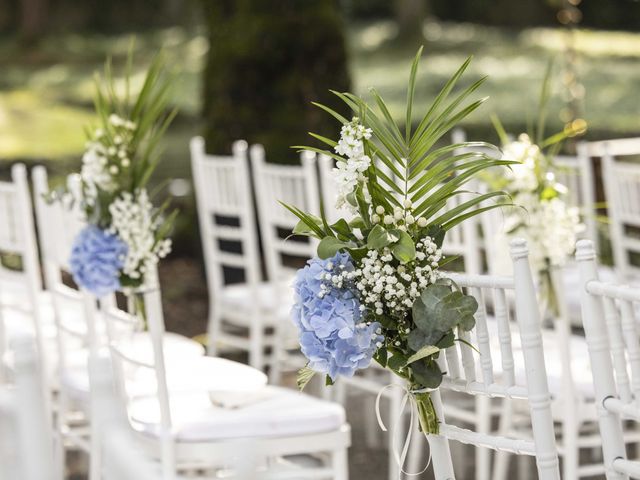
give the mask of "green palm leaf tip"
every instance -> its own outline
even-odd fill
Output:
[[[371,227],[370,210],[380,205],[387,209],[402,205],[407,199],[412,201],[417,216],[424,216],[429,224],[440,225],[448,229],[477,214],[509,203],[498,198],[506,196],[502,191],[469,196],[454,209],[444,212],[448,199],[468,192],[463,188],[486,169],[516,163],[500,159],[500,150],[491,144],[482,142],[470,142],[441,146],[446,135],[485,102],[487,98],[471,99],[472,95],[481,87],[486,77],[481,78],[460,89],[459,83],[472,61],[468,57],[444,85],[414,125],[413,118],[417,110],[416,93],[420,87],[417,80],[424,47],[420,47],[412,61],[409,76],[403,129],[392,115],[383,97],[373,87],[369,90],[371,102],[351,93],[332,91],[372,133],[371,139],[365,141],[365,150],[372,160],[372,166],[365,173],[371,200],[369,204],[363,201],[362,193],[359,189],[354,196],[362,222],[358,222],[359,227],[369,231]],[[296,232],[321,238],[336,235],[322,213],[318,220],[296,208],[286,206],[305,226]],[[325,149],[315,147],[297,146],[292,148],[309,150],[329,156],[337,161],[347,161],[333,151],[336,141],[310,132],[313,137],[326,145]],[[326,106],[313,103],[342,124],[347,123],[349,119]],[[482,153],[487,149],[495,151],[496,155]],[[496,202],[488,205],[489,199]]]

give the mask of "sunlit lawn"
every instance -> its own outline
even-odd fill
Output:
[[[130,43],[130,35],[104,36],[81,36],[68,34],[48,38],[37,51],[26,53],[20,50],[8,39],[0,40],[0,158],[7,160],[22,159],[33,161],[56,160],[59,165],[78,161],[84,142],[83,127],[92,120],[91,99],[94,72],[99,69],[107,54],[113,55],[116,63],[122,64]],[[444,81],[469,54],[475,56],[467,77],[469,82],[485,75],[490,75],[479,95],[491,97],[484,107],[467,121],[466,127],[477,135],[490,132],[489,113],[497,113],[510,131],[526,129],[527,121],[535,112],[535,102],[547,62],[555,56],[559,73],[563,60],[562,53],[567,37],[564,31],[557,29],[528,29],[520,32],[468,24],[429,23],[426,27],[425,59],[419,76],[418,99],[430,99]],[[640,34],[578,31],[574,42],[580,54],[578,72],[585,89],[584,105],[590,138],[639,134],[640,103],[637,99],[637,87],[640,83]],[[208,44],[202,32],[173,28],[137,36],[135,65],[140,78],[147,62],[160,46],[164,47],[170,64],[176,66],[175,102],[181,109],[181,114],[167,139],[168,152],[171,162],[166,161],[164,175],[187,176],[187,139],[199,130],[200,76]],[[349,37],[351,66],[355,90],[366,94],[367,87],[375,86],[387,100],[396,115],[403,110],[408,65],[417,46],[399,47],[392,42],[394,24],[384,22],[353,26]],[[557,94],[550,116],[552,127],[561,128],[558,113],[563,106],[561,76],[557,74],[554,84]]]

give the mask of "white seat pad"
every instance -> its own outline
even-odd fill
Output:
[[[256,307],[264,314],[263,323],[267,326],[272,326],[290,318],[290,313],[294,300],[293,294],[292,281],[275,283],[269,282],[261,282],[254,291],[246,284],[235,284],[225,287],[222,292],[221,299],[224,319],[231,317],[237,323],[247,327],[252,317],[247,313]]]
[[[585,336],[571,334],[569,342],[573,380],[578,394],[587,399],[594,399],[593,380]],[[543,329],[542,336],[544,353],[549,389],[554,398],[562,397],[564,381],[562,367],[563,346],[553,330]],[[517,327],[512,326],[512,333],[511,338],[514,361],[514,367],[517,385],[526,385],[526,374],[520,338]],[[494,369],[501,371],[501,354],[496,319],[488,316],[487,322],[491,345]]]
[[[199,442],[243,438],[266,438],[296,436],[331,431],[339,428],[345,421],[345,410],[338,404],[325,401],[289,389],[268,386],[257,393],[257,401],[240,408],[222,408],[213,404],[207,392],[171,396],[171,414],[177,441],[186,442]],[[145,397],[134,401],[129,408],[130,421],[134,429],[146,435],[155,436],[159,435],[159,409],[156,397]]]
[[[166,361],[172,361],[176,359],[203,356],[205,352],[204,346],[198,342],[185,336],[170,332],[165,332],[163,336],[163,349]],[[117,342],[117,347],[130,358],[140,363],[149,365],[153,363],[153,349],[151,339],[149,332],[136,332],[122,339]]]

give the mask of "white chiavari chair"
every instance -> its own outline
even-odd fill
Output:
[[[31,336],[19,334],[12,339],[10,347],[14,354],[15,384],[12,388],[5,386],[0,386],[0,478],[27,480],[62,480],[59,469],[54,468],[53,437],[47,394],[44,390],[37,345]]]
[[[92,480],[100,477],[100,460],[96,434],[96,426],[91,420],[91,388],[88,370],[88,359],[92,351],[96,352],[106,346],[105,326],[98,317],[87,318],[87,311],[91,306],[91,297],[79,290],[70,282],[71,274],[69,260],[75,236],[87,225],[77,202],[70,198],[54,202],[45,202],[43,197],[50,192],[45,167],[35,167],[34,172],[34,187],[38,207],[36,211],[40,236],[47,245],[43,250],[43,261],[47,291],[51,298],[56,329],[55,348],[49,368],[55,373],[55,380],[51,385],[56,391],[55,411],[56,433],[60,443],[68,450],[80,450],[90,455],[90,476]],[[176,334],[168,333],[163,337],[169,357],[200,356],[205,352],[200,343]],[[131,325],[128,347],[131,355],[145,359],[151,349],[151,340],[147,332],[140,331],[140,324]],[[70,175],[68,179],[68,188],[71,196],[76,199],[81,197],[81,182],[79,175]],[[57,452],[63,456],[65,452]]]
[[[265,368],[265,347],[273,346],[275,325],[289,316],[280,303],[282,287],[274,281],[264,282],[262,278],[254,206],[247,154],[247,144],[243,141],[234,142],[232,156],[206,155],[204,140],[200,137],[194,137],[190,143],[193,178],[197,201],[200,231],[205,261],[209,294],[208,346],[210,354],[217,354],[217,347],[232,347],[249,353],[249,364],[259,369]],[[232,277],[243,277],[242,282]]]
[[[576,258],[579,264],[582,281],[582,311],[593,376],[597,414],[601,439],[596,445],[602,445],[606,480],[640,478],[640,461],[629,460],[625,445],[628,441],[624,422],[633,424],[630,428],[637,430],[640,419],[640,331],[638,327],[637,307],[640,302],[640,290],[626,285],[603,282],[598,279],[596,256],[593,244],[590,240],[580,240],[577,245]]]
[[[270,377],[276,385],[279,381],[281,368],[299,368],[305,365],[299,355],[288,355],[288,349],[298,350],[297,334],[290,318],[290,311],[293,304],[293,291],[291,287],[296,271],[310,258],[316,255],[317,241],[307,237],[291,236],[291,232],[298,222],[298,218],[282,206],[279,202],[298,207],[303,211],[319,216],[320,210],[316,156],[313,152],[305,151],[301,153],[301,166],[281,165],[266,162],[264,147],[260,145],[253,145],[250,150],[261,242],[269,281],[278,289],[272,293],[272,301],[276,301],[279,308],[279,322],[275,325],[277,341],[274,351],[276,357]]]
[[[283,388],[266,386],[266,375],[252,367],[220,358],[203,357],[172,366],[164,360],[162,340],[164,325],[158,284],[150,280],[143,296],[148,325],[153,341],[153,356],[146,363],[130,357],[118,339],[111,339],[110,344],[118,387],[127,404],[128,418],[137,440],[147,453],[161,462],[163,480],[173,479],[178,470],[193,473],[199,471],[214,472],[223,470],[234,462],[229,453],[235,447],[241,446],[244,439],[255,440],[264,466],[281,463],[275,459],[296,455],[327,454],[329,460],[314,468],[292,467],[294,471],[283,472],[281,478],[324,478],[347,479],[346,450],[350,441],[350,432],[341,406]],[[100,307],[107,324],[128,314],[123,311],[115,312],[114,304]],[[136,389],[145,375],[155,384],[154,394],[140,394]]]
[[[475,316],[477,324],[471,333],[460,333],[459,337],[475,346],[479,354],[462,342],[448,349],[439,358],[441,369],[446,372],[440,390],[432,394],[441,423],[439,436],[428,436],[436,478],[455,478],[448,441],[454,440],[480,448],[497,450],[499,458],[507,453],[535,458],[539,479],[559,479],[559,462],[555,440],[536,295],[527,256],[526,242],[517,238],[510,244],[515,274],[511,277],[481,275],[447,274],[460,286],[477,299],[479,308]],[[496,432],[472,431],[449,423],[440,400],[440,391],[451,391],[472,396],[480,395],[505,400],[505,408],[509,408],[511,400],[525,403],[529,419],[533,427],[529,437],[513,437],[501,428]],[[511,319],[507,301],[509,296],[515,296],[515,320]],[[486,302],[490,296],[493,302]]]
[[[12,335],[27,331],[34,333],[41,356],[39,360],[46,364],[45,337],[52,337],[52,320],[47,322],[42,310],[42,285],[32,207],[26,168],[23,164],[14,164],[11,170],[12,181],[8,182],[0,182],[0,360],[0,382],[7,374],[12,362],[11,356],[5,356],[4,351]],[[19,259],[22,268],[8,268],[6,261],[10,258]]]
[[[640,139],[627,139],[602,142],[602,169],[609,224],[609,231],[615,269],[621,281],[636,282],[640,279],[640,164],[637,160],[640,156]]]

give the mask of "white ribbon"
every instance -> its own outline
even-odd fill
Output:
[[[412,473],[404,471],[404,466],[410,446],[415,423],[415,413],[418,408],[414,393],[425,393],[432,390],[426,389],[412,392],[406,386],[398,384],[390,384],[383,387],[378,393],[375,404],[376,415],[377,421],[382,431],[387,432],[388,430],[383,421],[380,410],[380,401],[386,390],[393,388],[400,388],[404,393],[399,410],[397,413],[391,429],[392,441],[392,447],[394,458],[399,468],[399,473],[398,478],[401,480],[403,474],[410,476],[418,476],[425,472],[429,467],[431,463],[431,454],[430,450],[427,464],[420,472]],[[410,418],[409,427],[403,445],[399,449],[397,434],[399,424],[402,420],[408,402],[410,406]]]

